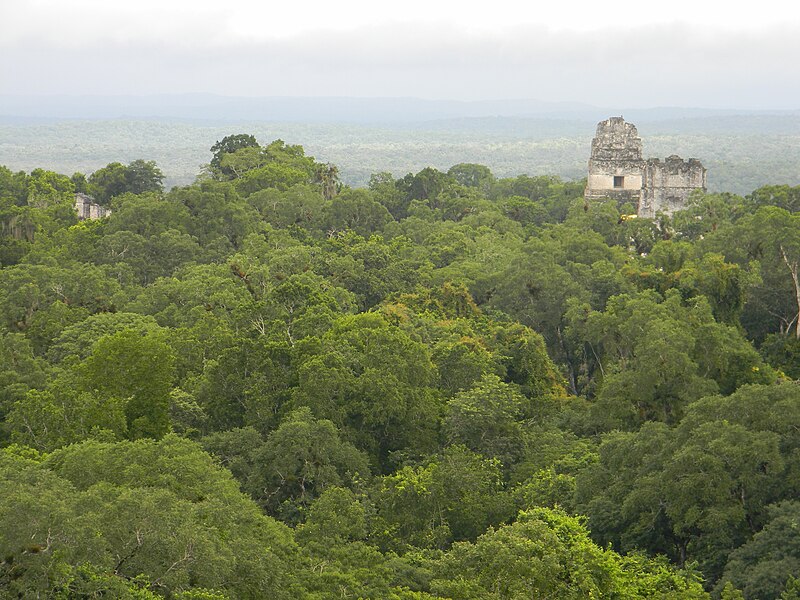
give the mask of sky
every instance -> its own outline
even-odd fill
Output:
[[[391,3],[378,0],[305,0],[301,2],[243,0],[0,0],[0,94],[55,94],[84,95],[210,93],[235,96],[354,96],[470,100],[527,98],[548,101],[582,102],[598,106],[689,106],[717,108],[800,109],[800,3],[788,0],[762,0],[746,3],[735,0],[603,1],[413,0]]]

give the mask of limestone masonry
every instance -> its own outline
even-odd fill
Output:
[[[78,220],[91,220],[103,218],[111,214],[111,210],[98,205],[92,197],[86,194],[80,193],[75,194],[74,208],[78,216]]]
[[[690,193],[698,189],[706,191],[706,170],[698,160],[693,158],[685,160],[673,154],[663,161],[652,158],[646,160],[642,158],[642,142],[635,125],[625,122],[622,117],[612,117],[597,124],[596,136],[593,140],[585,198],[591,200],[607,198],[616,199],[620,204],[630,202],[636,206],[638,216],[652,218],[660,211],[669,214],[686,206]]]

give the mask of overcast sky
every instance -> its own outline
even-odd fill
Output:
[[[577,101],[602,106],[698,106],[720,108],[800,108],[800,4],[795,0],[762,0],[744,3],[733,0],[606,1],[410,0],[394,3],[377,0],[304,0],[300,2],[245,0],[0,0],[0,94],[147,94],[197,92],[252,96],[408,96],[436,99],[532,98],[553,101]]]

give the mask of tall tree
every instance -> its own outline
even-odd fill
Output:
[[[224,169],[222,165],[222,161],[225,155],[234,153],[238,150],[245,148],[261,148],[254,136],[247,134],[226,135],[222,140],[219,140],[211,147],[210,152],[212,152],[213,156],[210,162],[212,173],[222,175],[228,176],[232,173]]]
[[[127,190],[134,194],[141,194],[147,192],[162,192],[164,175],[153,160],[147,161],[141,159],[137,159],[128,164],[126,176]]]
[[[174,357],[171,350],[156,332],[143,335],[138,331],[128,329],[103,337],[94,344],[92,353],[79,367],[79,373],[87,390],[123,400],[129,438],[134,439],[143,437],[160,438],[169,431],[169,395],[174,374]]]

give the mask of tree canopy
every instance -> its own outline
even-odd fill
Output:
[[[378,171],[362,189],[342,184],[337,167],[308,156],[302,146],[243,133],[224,137],[211,148],[211,161],[193,184],[163,190],[163,174],[153,161],[113,162],[89,175],[0,170],[0,589],[9,597],[181,599],[286,598],[464,599],[537,598],[798,598],[800,459],[800,294],[797,281],[800,237],[796,188],[769,185],[744,196],[697,193],[685,210],[651,219],[622,219],[631,207],[583,198],[584,183],[546,175],[498,178],[487,167],[464,160],[445,171],[430,166],[400,178]],[[90,193],[113,210],[106,218],[78,222],[72,206],[75,192]]]

